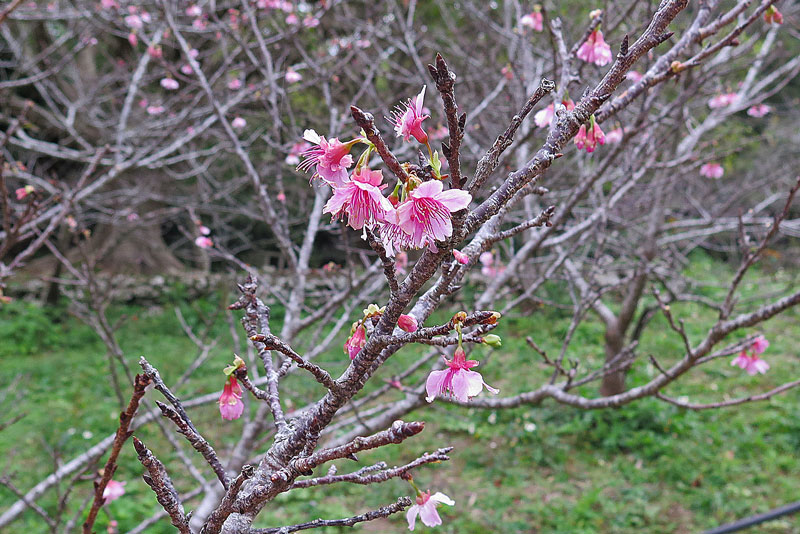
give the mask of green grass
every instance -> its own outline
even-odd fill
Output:
[[[518,532],[583,533],[695,532],[791,502],[800,497],[800,421],[796,415],[800,392],[794,390],[770,401],[718,411],[688,412],[649,398],[618,409],[584,412],[549,401],[541,405],[499,412],[459,408],[437,403],[404,418],[426,420],[425,432],[404,444],[361,455],[358,462],[336,462],[341,473],[381,460],[397,466],[439,446],[453,445],[452,461],[416,470],[415,479],[420,487],[445,492],[456,500],[456,506],[439,508],[445,523],[436,531],[448,533]],[[22,409],[26,418],[0,433],[0,469],[13,475],[16,485],[25,490],[53,469],[54,462],[65,462],[115,429],[119,406],[107,377],[105,348],[89,329],[60,309],[44,310],[32,304],[15,302],[0,311],[0,384],[21,377],[13,398],[0,405],[5,417]],[[762,326],[772,344],[765,355],[773,369],[764,377],[750,377],[730,366],[727,357],[708,365],[666,389],[668,395],[703,402],[761,392],[800,375],[796,338],[800,331],[800,315],[795,310]],[[510,395],[546,381],[550,371],[526,349],[524,337],[531,334],[547,351],[556,352],[570,321],[567,313],[541,309],[528,316],[510,314],[500,324],[503,347],[490,355],[486,347],[477,350],[486,381]],[[111,310],[112,320],[126,316],[118,338],[132,369],[140,355],[146,355],[172,383],[196,354],[195,346],[183,335],[170,305],[163,308],[118,307]],[[268,526],[323,517],[344,517],[384,505],[412,492],[406,482],[395,480],[374,487],[344,485],[283,494],[260,516],[259,525]],[[123,533],[159,507],[145,483],[131,446],[125,447],[116,479],[128,481],[126,495],[108,507]],[[630,376],[630,384],[641,384],[658,372],[645,359],[651,353],[666,366],[681,355],[682,345],[660,316],[655,319],[640,350],[641,357]],[[211,331],[222,340],[210,359],[178,393],[185,398],[221,389],[221,368],[232,359],[227,325],[220,316]],[[191,411],[193,419],[222,454],[233,444],[243,422],[221,422],[214,404]],[[580,357],[585,366],[601,362],[603,328],[591,317],[576,333],[569,357]],[[171,469],[181,489],[193,487],[178,459],[166,453],[170,448],[156,426],[151,425],[137,433]],[[714,317],[696,305],[673,306],[674,315],[685,319],[690,338],[699,340]],[[760,272],[744,281],[744,295],[785,287],[784,275]],[[226,303],[222,296],[181,306],[193,326]],[[690,266],[696,279],[718,280],[729,271],[723,265],[701,258]],[[295,406],[312,399],[320,392],[313,382],[292,377],[285,386],[297,393],[293,398]],[[756,527],[751,533],[800,533],[800,519],[790,518]],[[5,532],[44,532],[43,524],[35,514],[28,512]],[[387,521],[356,527],[375,532],[403,532],[407,528],[401,514]],[[420,352],[411,348],[396,356],[376,379],[387,377]],[[347,364],[338,347],[318,360],[336,373]],[[16,499],[0,487],[0,510]],[[80,483],[75,504],[90,492],[90,481]],[[52,491],[40,503],[52,511],[58,503]],[[147,530],[156,534],[174,531],[166,522]],[[109,517],[101,513],[97,531],[104,529]],[[186,447],[196,466],[204,468],[198,456]],[[593,396],[595,386],[587,386],[581,393]],[[449,316],[455,310],[447,309],[437,319]]]

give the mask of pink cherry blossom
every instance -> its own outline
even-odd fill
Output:
[[[201,225],[197,227],[200,234],[205,236],[210,235],[211,231],[207,226]]]
[[[531,13],[525,15],[520,18],[520,24],[523,28],[527,27],[539,32],[543,31],[543,17],[541,11],[536,10]]]
[[[493,253],[489,251],[485,251],[479,256],[479,260],[482,265],[481,272],[483,275],[491,278],[495,277],[500,274],[505,270],[505,266],[499,262],[495,263],[495,259]]]
[[[285,81],[288,83],[296,83],[302,80],[303,76],[292,68],[292,67],[288,67],[285,76]]]
[[[285,18],[285,22],[290,25],[296,25],[300,23],[300,20],[296,14],[292,13],[291,13]]]
[[[400,255],[406,250],[417,248],[414,244],[412,236],[404,231],[400,225],[387,219],[379,228],[381,239],[386,249],[388,256]],[[391,213],[389,217],[391,220]],[[396,211],[393,213],[396,215]]]
[[[323,209],[323,213],[331,213],[335,219],[343,213],[347,213],[348,224],[353,228],[358,230],[386,220],[387,214],[393,211],[393,207],[387,198],[383,196],[381,190],[385,188],[387,184],[382,184],[383,178],[382,171],[372,171],[366,167],[355,171],[351,180],[335,188],[334,193]]]
[[[454,249],[453,249],[452,253],[457,262],[461,264],[466,265],[469,263],[469,256],[466,254],[458,250]]]
[[[281,191],[276,196],[276,198],[279,202],[284,203],[286,202],[286,197],[285,193]]]
[[[227,87],[231,90],[237,90],[241,89],[242,85],[242,81],[238,78],[234,78],[229,81]]]
[[[444,504],[452,506],[456,503],[446,495],[440,492],[431,495],[430,491],[419,493],[416,499],[416,504],[409,508],[406,516],[410,531],[414,530],[418,514],[423,524],[430,527],[441,525],[442,521],[436,509],[437,504]]]
[[[701,166],[700,171],[701,176],[717,179],[721,178],[724,174],[724,170],[721,164],[715,163],[708,163]]]
[[[611,143],[618,143],[623,139],[624,133],[622,128],[618,127],[610,131],[605,137],[606,142]]]
[[[353,163],[353,159],[349,152],[355,141],[343,143],[336,138],[329,140],[310,129],[305,131],[303,137],[306,141],[315,145],[302,152],[301,156],[305,158],[303,162],[298,165],[298,170],[308,171],[313,166],[315,175],[320,177],[335,188],[343,186],[347,178],[347,170]]]
[[[610,46],[604,41],[602,32],[599,28],[592,32],[584,43],[580,47],[577,53],[578,58],[590,63],[593,63],[598,66],[603,66],[611,62],[612,56]]]
[[[399,328],[406,332],[412,333],[416,331],[418,327],[418,323],[415,317],[410,315],[404,314],[399,317],[397,324]]]
[[[751,346],[751,350],[753,354],[758,355],[762,354],[769,346],[769,342],[763,335],[757,337],[753,342]]]
[[[159,105],[160,106],[151,105],[146,108],[146,112],[150,115],[157,115],[162,113],[166,110],[165,109],[164,107]]]
[[[492,387],[485,383],[480,373],[469,370],[480,363],[474,360],[466,360],[466,354],[461,346],[455,349],[453,360],[445,360],[449,369],[432,371],[426,382],[427,402],[433,402],[436,396],[448,393],[461,402],[467,402],[469,398],[478,395],[484,387],[493,394],[498,394],[499,390]]]
[[[300,155],[304,152],[311,148],[311,144],[305,141],[300,141],[293,145],[285,159],[285,163],[289,165],[298,165],[300,162]]]
[[[234,420],[240,418],[244,409],[244,405],[242,399],[242,390],[234,376],[230,375],[228,380],[225,385],[222,393],[219,399],[219,408],[222,418],[228,420]]]
[[[748,354],[747,350],[742,350],[740,354],[731,362],[731,365],[739,367],[747,372],[751,376],[758,374],[765,374],[770,367],[768,363],[755,354]]]
[[[423,86],[422,90],[413,100],[409,99],[406,103],[397,107],[393,112],[390,120],[393,124],[397,137],[403,137],[405,141],[409,141],[412,134],[418,142],[422,144],[427,144],[428,140],[428,136],[422,128],[422,122],[430,116],[425,114],[423,106],[426,86]]]
[[[130,45],[136,47],[138,43],[138,38],[135,32],[129,32],[128,39]]]
[[[20,201],[26,198],[30,194],[34,192],[35,188],[31,185],[27,185],[20,188],[15,189],[16,200]]]
[[[198,17],[202,15],[202,9],[198,6],[193,4],[188,7],[185,12],[187,16],[192,17]]]
[[[716,109],[723,108],[729,106],[733,104],[737,101],[738,97],[738,93],[726,93],[724,94],[719,94],[713,97],[709,100],[708,105],[711,109]]]
[[[591,117],[588,129],[586,124],[582,125],[581,126],[578,133],[575,138],[575,144],[578,149],[585,149],[587,153],[592,153],[598,144],[603,146],[605,143],[605,135],[598,124],[594,120],[594,116]]]
[[[169,77],[160,79],[160,84],[164,89],[169,90],[177,90],[179,87],[179,83],[174,79]]]
[[[181,73],[182,73],[187,76],[192,74],[193,70],[190,64],[186,63],[188,64],[183,64],[180,68]]]
[[[102,496],[104,500],[103,503],[107,504],[115,500],[124,495],[125,491],[124,487],[127,482],[120,482],[113,480],[109,480],[105,488],[104,488]]]
[[[465,191],[458,189],[443,190],[442,181],[432,180],[423,183],[411,191],[406,201],[397,207],[397,222],[403,231],[411,237],[411,242],[416,249],[428,245],[433,251],[436,240],[444,240],[452,235],[451,213],[456,212],[467,207],[472,199],[471,195]]]
[[[303,26],[307,28],[313,28],[319,26],[320,22],[318,18],[311,16],[313,15],[307,15],[303,20]]]
[[[135,29],[139,29],[143,28],[143,19],[138,15],[132,14],[125,17],[124,20],[125,24],[131,28]]]
[[[204,248],[209,248],[213,247],[213,242],[209,237],[205,236],[200,236],[195,239],[195,243],[197,247]]]
[[[138,214],[134,212],[130,212],[126,217],[126,220],[129,222],[134,222],[138,220],[139,218]]]
[[[534,116],[534,122],[539,128],[547,127],[551,124],[552,120],[555,115],[554,104],[552,103],[545,108],[537,112]],[[568,98],[562,101],[562,104],[568,112],[575,108],[574,102]]]
[[[231,125],[233,128],[237,129],[241,129],[245,127],[247,123],[245,119],[241,117],[237,116],[232,120]]]
[[[758,104],[751,107],[747,110],[747,115],[753,117],[760,118],[765,116],[771,112],[771,107],[767,105],[762,103],[763,104]]]
[[[644,75],[641,73],[635,70],[630,70],[626,75],[626,79],[634,83],[638,83],[643,77]]]
[[[163,52],[161,47],[156,45],[149,45],[147,51],[148,55],[152,58],[157,59],[162,57],[163,56]]]
[[[107,9],[118,8],[119,6],[116,1],[117,0],[101,0],[101,6],[103,9]]]
[[[368,39],[359,39],[354,42],[356,47],[363,49],[367,48],[371,46],[371,41]]]
[[[358,324],[347,340],[344,345],[344,352],[349,355],[349,359],[353,360],[364,346],[366,343],[366,332],[365,328],[362,324]]]

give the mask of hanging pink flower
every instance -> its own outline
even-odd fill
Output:
[[[20,201],[26,198],[27,196],[35,191],[34,187],[30,185],[25,186],[20,188],[15,189],[16,200]]]
[[[242,81],[237,78],[233,78],[235,79],[231,79],[228,83],[228,89],[233,90],[237,90],[241,89],[242,85]]]
[[[469,263],[469,256],[466,254],[458,250],[454,249],[453,249],[452,253],[457,262],[461,264],[466,265]]]
[[[387,219],[379,228],[381,239],[386,249],[388,257],[395,256],[396,252],[398,257],[405,252],[401,251],[417,248],[414,244],[412,236],[405,232],[400,225]],[[391,219],[391,215],[387,218]]]
[[[480,373],[469,370],[480,363],[474,360],[466,360],[466,354],[460,345],[455,349],[453,360],[445,360],[449,369],[432,371],[426,382],[427,402],[432,403],[436,396],[448,393],[461,402],[467,402],[469,398],[478,395],[484,387],[493,394],[498,394],[499,390],[492,387],[485,383]]]
[[[578,133],[575,138],[575,144],[578,149],[585,149],[587,153],[592,153],[598,144],[603,146],[605,143],[605,136],[599,125],[595,122],[594,115],[591,116],[588,129],[586,125],[587,124],[581,125]]]
[[[443,190],[442,181],[432,180],[423,183],[412,190],[407,199],[397,209],[397,222],[404,232],[410,236],[414,248],[421,248],[427,245],[434,251],[436,240],[443,241],[452,235],[451,213],[456,212],[467,207],[472,199],[471,195],[465,191],[458,189]]]
[[[193,4],[188,7],[185,12],[187,16],[192,17],[198,17],[202,15],[203,14],[202,9],[198,6]]]
[[[147,51],[148,55],[152,58],[157,59],[163,57],[163,52],[161,47],[156,45],[149,45]]]
[[[760,118],[766,116],[771,111],[771,107],[767,105],[762,103],[763,104],[758,104],[751,107],[747,110],[747,115],[753,117]]]
[[[353,360],[360,351],[366,345],[366,330],[363,324],[359,323],[352,332],[351,335],[346,341],[344,345],[344,352],[349,355],[349,359]]]
[[[721,164],[715,163],[708,163],[701,166],[700,171],[701,176],[709,178],[718,179],[722,177],[724,173],[724,170]]]
[[[418,142],[422,144],[427,144],[428,140],[428,136],[422,128],[422,122],[430,116],[425,114],[423,107],[426,86],[423,86],[421,91],[414,100],[409,99],[405,104],[397,107],[393,112],[391,121],[393,124],[397,137],[403,137],[405,141],[409,141],[412,134]]]
[[[237,116],[232,120],[231,125],[233,128],[237,129],[241,129],[245,127],[247,123],[245,119],[241,117]]]
[[[759,357],[769,346],[768,340],[763,336],[758,336],[753,342],[748,350],[747,348],[743,349],[737,357],[732,360],[731,365],[739,367],[747,372],[751,376],[758,374],[765,374],[770,367],[768,363]]]
[[[206,235],[204,236],[210,235],[211,231],[207,226],[201,225],[199,226],[198,227],[198,231],[199,231],[201,235]]]
[[[533,12],[525,15],[520,18],[520,24],[523,28],[528,27],[535,31],[539,32],[543,31],[543,17],[542,13],[538,10],[534,10]]]
[[[307,28],[313,28],[319,26],[320,22],[319,19],[311,15],[307,15],[303,20],[303,26]]]
[[[297,170],[308,171],[311,167],[315,167],[315,176],[319,176],[334,188],[344,186],[348,176],[347,169],[353,164],[353,159],[349,152],[356,140],[345,143],[341,143],[336,137],[329,140],[310,129],[304,132],[303,138],[314,145],[300,154],[306,159],[298,165]]]
[[[753,342],[751,346],[751,350],[755,355],[759,355],[763,353],[769,346],[769,341],[762,335],[756,338]]]
[[[292,13],[291,13],[285,18],[285,22],[290,25],[296,25],[300,23],[300,20],[296,14]]]
[[[179,87],[179,83],[174,79],[169,77],[160,79],[160,84],[164,89],[169,90],[177,90]]]
[[[302,75],[296,71],[290,66],[285,73],[285,79],[287,83],[296,83],[302,80]]]
[[[598,66],[603,66],[611,62],[612,56],[610,47],[604,40],[603,35],[600,29],[597,29],[592,32],[584,43],[580,47],[577,53],[578,58],[590,63],[593,63]]]
[[[124,495],[125,491],[124,487],[127,482],[126,481],[120,482],[116,481],[112,479],[113,480],[109,480],[104,490],[102,495],[104,504],[107,504],[115,500]]]
[[[423,524],[430,527],[441,525],[442,521],[436,508],[437,504],[444,504],[452,506],[456,503],[446,495],[440,492],[431,495],[430,491],[419,493],[416,499],[416,504],[409,508],[406,516],[410,531],[414,530],[418,514]]]
[[[406,332],[414,332],[418,329],[418,324],[416,318],[411,315],[403,314],[399,318],[397,323],[399,328]]]
[[[234,376],[230,375],[225,385],[222,393],[219,399],[219,408],[222,418],[228,420],[234,420],[240,418],[244,409],[244,405],[242,399],[242,390]]]
[[[365,226],[371,226],[386,219],[388,213],[394,210],[387,198],[383,196],[381,190],[385,188],[387,184],[382,184],[383,178],[382,171],[372,171],[366,167],[355,170],[351,180],[334,189],[334,193],[323,209],[323,213],[331,213],[335,219],[343,213],[347,213],[348,223],[354,229],[361,229]]]
[[[209,237],[205,236],[200,236],[195,239],[195,243],[197,247],[204,248],[204,249],[213,247],[213,242]]]
[[[131,46],[137,46],[138,42],[138,38],[135,32],[130,32],[128,36],[128,41]]]
[[[554,104],[552,103],[545,108],[537,112],[534,116],[534,122],[539,128],[547,127],[551,124],[552,120],[555,115]],[[568,98],[566,100],[562,100],[562,104],[568,112],[573,110],[575,106],[573,101]]]
[[[773,5],[770,5],[764,13],[764,19],[766,23],[783,24],[783,17],[779,10]]]
[[[727,107],[733,104],[737,101],[738,97],[738,93],[727,93],[723,94],[720,94],[713,97],[709,100],[708,105],[711,109],[717,109]]]
[[[276,198],[279,202],[284,203],[286,202],[286,197],[285,193],[281,191],[276,196]]]
[[[610,131],[605,137],[605,141],[612,144],[620,142],[623,139],[624,133],[622,128],[618,127]]]

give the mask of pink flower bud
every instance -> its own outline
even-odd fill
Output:
[[[399,317],[398,322],[398,327],[405,331],[410,333],[417,331],[418,325],[416,318],[410,315],[403,314]]]
[[[164,89],[169,90],[177,90],[179,87],[179,83],[172,78],[166,78],[160,79],[160,84]]]
[[[469,256],[466,254],[458,250],[454,249],[452,252],[457,262],[461,264],[466,265],[469,263]]]

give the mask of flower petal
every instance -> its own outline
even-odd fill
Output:
[[[412,505],[408,510],[406,516],[408,523],[410,532],[415,529],[416,518],[419,513],[419,505]]]
[[[431,496],[430,500],[451,506],[455,505],[455,501],[446,495],[440,492],[437,492]]]
[[[432,371],[429,376],[426,382],[427,402],[432,402],[438,394],[442,393],[444,383],[447,376],[450,371],[448,368],[444,370]]]
[[[458,211],[467,207],[470,203],[472,199],[471,195],[467,192],[459,189],[450,189],[437,195],[436,194],[436,199],[448,208],[452,212]]]
[[[420,518],[424,524],[430,527],[441,525],[442,521],[436,509],[435,501],[429,500],[424,505],[420,506]]]

